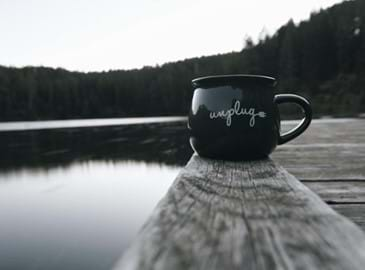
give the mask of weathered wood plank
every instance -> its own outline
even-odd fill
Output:
[[[290,142],[290,144],[309,145],[313,143],[324,144],[332,143],[333,144],[356,143],[365,143],[365,136],[362,135],[365,134],[365,119],[338,119],[324,120],[318,119],[320,120],[313,120],[309,128],[302,134],[294,140]],[[294,124],[286,124],[285,121],[282,125],[282,129],[285,130],[290,128],[294,126]]]
[[[364,232],[365,230],[365,204],[334,204],[330,206],[341,214],[345,216],[358,225]]]
[[[310,180],[300,181],[304,184],[318,195],[335,210],[341,214],[345,216],[355,223],[360,226],[361,229],[365,231],[365,181],[358,179],[356,181],[342,180],[335,180],[325,179],[327,180],[314,181]]]
[[[135,241],[114,269],[363,269],[365,264],[365,234],[361,229],[344,217],[338,214],[326,204],[315,194],[284,169],[269,160],[238,162],[215,161],[193,156],[186,167],[182,170],[167,194],[159,204]]]
[[[327,121],[319,120],[314,120],[309,128],[300,136],[287,144],[278,147],[271,157],[280,164],[299,179],[314,179],[318,180],[325,179],[339,179],[343,180],[348,179],[365,179],[365,119],[331,119]],[[288,129],[293,126],[283,123],[283,130]]]
[[[321,144],[312,143],[307,145],[301,145],[291,144],[278,147],[271,157],[282,165],[291,173],[300,179],[342,179],[365,179],[365,144]]]
[[[359,181],[361,180],[353,181],[346,180],[344,181],[338,181],[329,180],[325,181],[302,181],[305,185],[321,197],[321,199],[328,203],[334,204],[335,203],[365,203],[365,181]],[[365,211],[363,214],[365,215]]]

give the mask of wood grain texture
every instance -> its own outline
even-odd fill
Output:
[[[284,166],[288,171],[300,179],[342,179],[361,179],[365,180],[365,168],[364,164],[365,160],[365,144],[319,144],[313,143],[308,145],[298,145],[294,144],[278,147],[272,156],[273,159]]]
[[[364,216],[365,210],[365,204],[334,204],[330,206],[337,211],[339,213],[345,216],[358,225],[364,232],[365,230],[365,214]]]
[[[364,187],[365,179],[365,119],[331,119],[327,121],[319,120],[314,120],[308,130],[300,136],[287,144],[278,147],[272,156],[273,159],[286,168],[289,172],[293,174],[312,190],[316,193],[334,209],[357,224],[365,231],[365,185]],[[283,123],[283,128],[286,130],[294,126]]]
[[[304,184],[321,197],[321,199],[328,203],[333,204],[337,203],[342,204],[356,204],[365,203],[365,181],[361,181],[359,180],[355,181],[345,180],[327,180],[325,181],[302,181],[303,185]]]
[[[316,180],[310,180],[300,181],[318,195],[335,210],[349,219],[358,225],[359,225],[362,230],[365,231],[365,181],[357,179],[358,180],[332,180],[328,179],[324,180],[322,179],[318,181]]]
[[[311,179],[315,180],[328,179],[335,179],[346,180],[361,179],[365,180],[365,119],[330,119],[328,120],[313,120],[311,126],[302,134],[299,137],[288,143],[278,147],[272,155],[272,158],[287,169],[291,173],[295,175],[298,179]],[[294,126],[293,124],[284,123],[282,125],[283,130],[287,130]]]
[[[160,202],[138,236],[114,269],[364,269],[365,261],[365,233],[348,219],[338,214],[326,204],[313,192],[282,168],[269,159],[260,161],[238,162],[215,161],[201,158],[194,155],[187,165],[180,173],[165,197]]]

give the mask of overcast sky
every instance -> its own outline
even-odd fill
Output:
[[[39,65],[65,68],[70,70],[91,71],[138,68],[147,65],[153,66],[157,64],[193,57],[241,50],[247,35],[256,40],[264,27],[271,34],[291,18],[296,22],[307,19],[312,11],[330,6],[341,1],[333,0],[254,0],[183,0],[179,1],[169,0],[65,0],[61,1],[43,0],[0,0],[0,65],[13,66]]]

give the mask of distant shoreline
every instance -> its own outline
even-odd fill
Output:
[[[55,129],[75,128],[92,127],[120,126],[125,125],[148,124],[158,123],[179,122],[187,121],[187,116],[163,116],[161,117],[143,117],[121,118],[109,118],[87,119],[54,120],[38,121],[24,121],[4,122],[0,122],[0,132],[23,131]],[[352,121],[362,118],[362,114],[359,117],[343,118],[326,117],[314,119],[312,122],[313,124],[318,123],[338,123]],[[291,125],[299,122],[301,120],[283,120],[281,123]]]
[[[126,125],[158,123],[173,122],[186,121],[188,117],[184,116],[165,116],[161,117],[143,117],[121,118],[109,118],[87,119],[56,120],[36,121],[24,121],[4,122],[0,122],[0,132],[11,131],[17,131],[38,130],[49,129],[72,128],[90,127],[113,126]]]

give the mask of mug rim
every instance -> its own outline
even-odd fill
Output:
[[[199,77],[192,80],[193,87],[197,87],[205,83],[216,84],[228,83],[237,82],[246,82],[255,80],[264,81],[274,84],[275,84],[276,80],[275,78],[268,76],[263,75],[247,74],[231,74],[227,75],[218,75]]]

